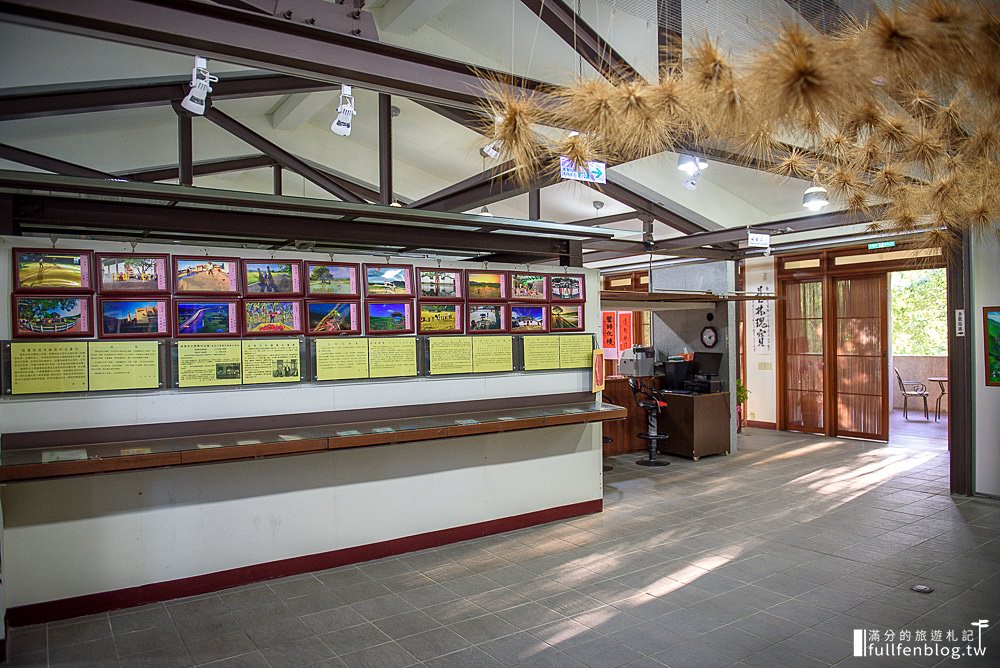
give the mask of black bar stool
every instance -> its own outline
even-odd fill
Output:
[[[639,460],[635,463],[644,466],[657,467],[670,465],[669,461],[657,459],[658,451],[658,443],[667,439],[669,435],[658,433],[658,420],[661,410],[668,405],[663,399],[662,393],[650,387],[643,385],[636,379],[630,378],[628,383],[637,405],[646,411],[647,423],[647,432],[636,435],[649,443],[648,458]],[[643,400],[641,396],[647,397]]]

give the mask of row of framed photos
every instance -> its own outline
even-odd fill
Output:
[[[229,257],[195,257],[158,254],[96,253],[84,250],[44,249],[13,249],[14,293],[35,293],[88,294],[96,291],[103,295],[110,294],[243,296],[248,298],[299,297],[334,299],[400,299],[416,297],[423,301],[488,303],[502,301],[537,303],[581,303],[585,301],[584,275],[413,267],[407,264],[365,264],[277,259],[244,259]]]
[[[59,294],[44,295],[14,294],[12,298],[13,338],[43,338],[82,337],[117,338],[264,336],[306,334],[315,336],[358,335],[363,332],[370,335],[413,334],[470,334],[575,332],[584,330],[584,304],[474,303],[418,301],[414,312],[414,300],[366,300],[363,311],[361,302],[306,299],[178,298],[162,295],[136,295],[129,297],[98,297],[95,315],[92,311],[92,299],[89,295]]]

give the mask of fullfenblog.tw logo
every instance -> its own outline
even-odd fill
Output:
[[[854,629],[853,634],[853,657],[930,657],[954,659],[969,657],[983,657],[987,649],[982,645],[982,633],[989,625],[989,620],[982,619],[969,623],[970,628],[959,630],[900,630]]]

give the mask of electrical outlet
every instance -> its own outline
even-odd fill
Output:
[[[756,418],[756,412],[754,411],[750,411],[749,414],[749,419],[751,420],[755,420]]]
[[[758,370],[763,371],[772,371],[773,367],[771,362],[758,362]]]

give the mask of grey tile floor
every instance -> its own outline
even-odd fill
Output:
[[[635,455],[616,458],[605,478],[605,512],[598,514],[353,566],[272,581],[193,598],[13,630],[9,644],[11,665],[64,666],[318,666],[390,668],[414,665],[442,668],[517,666],[614,668],[618,666],[687,668],[744,667],[1000,665],[1000,502],[949,496],[946,451],[927,447],[896,447],[750,429],[741,438],[740,453],[651,470],[634,466]],[[992,620],[982,639],[988,651],[984,659],[852,657],[853,629],[960,632],[979,619]],[[930,584],[935,592],[924,595],[909,591],[914,583]]]

